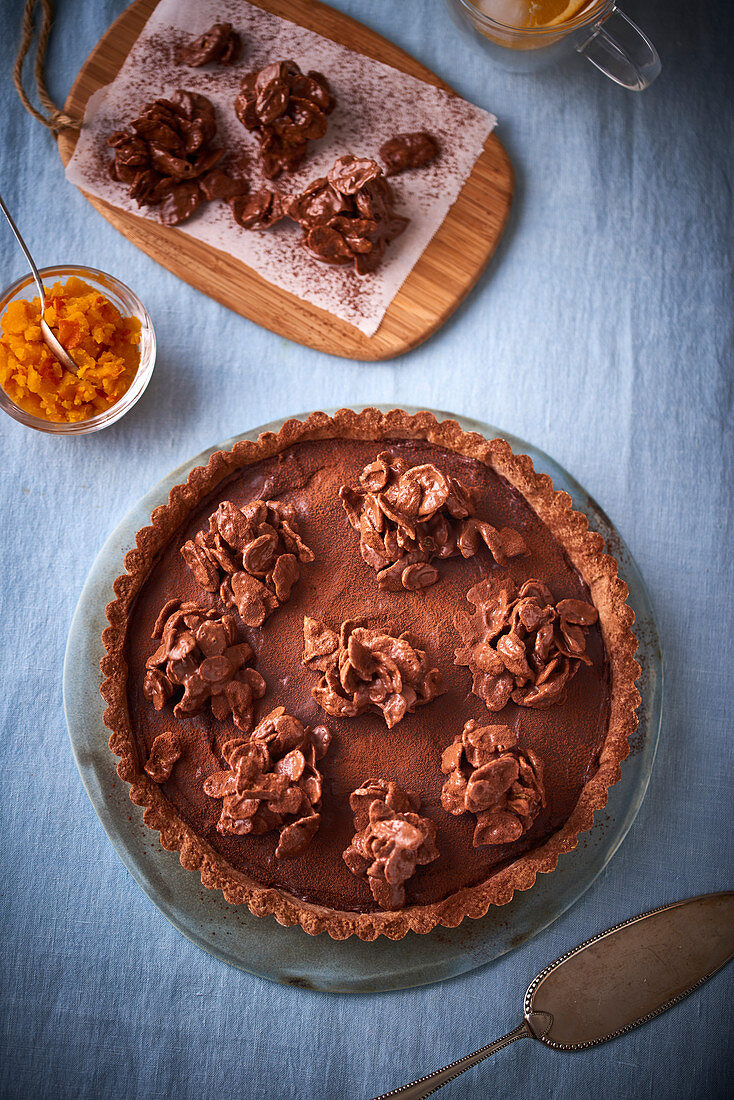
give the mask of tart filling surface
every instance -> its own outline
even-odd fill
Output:
[[[564,494],[501,441],[490,442],[430,415],[372,411],[314,415],[213,457],[207,468],[197,468],[141,532],[109,608],[103,692],[119,772],[165,846],[181,851],[181,862],[232,901],[315,933],[398,936],[478,916],[532,885],[538,871],[550,871],[605,802],[636,723],[633,617],[615,563]],[[374,798],[355,832],[354,794],[377,783],[407,792],[405,806]],[[271,595],[264,615],[251,613],[256,586]],[[287,583],[278,587],[273,574],[289,565]]]

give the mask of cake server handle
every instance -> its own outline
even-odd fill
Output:
[[[524,1019],[521,1024],[505,1036],[454,1062],[412,1083],[407,1084],[372,1099],[375,1100],[389,1100],[394,1097],[399,1097],[403,1100],[424,1100],[450,1081],[495,1053],[514,1042],[525,1037],[534,1037]]]

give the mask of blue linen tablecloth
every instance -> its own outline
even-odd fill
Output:
[[[3,969],[0,1095],[27,1098],[105,1097],[362,1098],[393,1088],[501,1035],[519,1022],[525,985],[543,965],[596,931],[664,901],[732,885],[731,606],[734,593],[732,485],[732,17],[727,5],[665,0],[626,3],[661,50],[663,73],[653,88],[637,96],[616,88],[580,59],[532,77],[506,75],[459,38],[439,0],[339,0],[335,3],[416,55],[470,100],[495,112],[518,177],[515,210],[500,250],[470,299],[431,341],[399,361],[375,365],[338,360],[289,343],[236,316],[178,281],[116,233],[65,180],[53,141],[17,102],[9,76],[23,3],[6,0],[0,11],[4,114],[0,187],[40,263],[82,262],[116,273],[141,295],[153,318],[160,344],[157,368],[145,398],[120,424],[76,441],[50,438],[3,419],[0,554]],[[140,495],[178,464],[217,440],[290,412],[371,401],[428,405],[484,419],[543,447],[569,469],[615,520],[647,579],[666,651],[667,699],[658,759],[638,820],[606,871],[570,911],[522,949],[481,970],[437,986],[372,996],[327,995],[278,986],[220,964],[178,935],[137,887],[108,843],[80,782],[66,735],[59,683],[67,630],[84,579],[106,535]],[[524,1096],[646,1098],[724,1097],[732,1085],[726,1047],[732,1021],[732,969],[672,1011],[612,1045],[565,1056],[530,1043],[516,1045],[445,1088],[445,1099]],[[62,102],[83,60],[124,4],[123,0],[60,0],[47,66],[51,94]],[[22,257],[0,225],[3,282],[24,274]]]

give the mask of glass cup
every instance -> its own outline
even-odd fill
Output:
[[[558,25],[527,27],[512,26],[499,20],[496,14],[509,9],[505,0],[444,0],[454,21],[477,44],[506,68],[520,72],[531,72],[549,65],[576,52],[586,57],[594,66],[619,85],[634,91],[640,91],[648,87],[661,72],[661,63],[655,48],[646,36],[617,6],[614,0],[591,0],[571,19]]]

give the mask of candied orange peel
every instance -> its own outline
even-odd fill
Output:
[[[108,410],[124,396],[134,379],[140,362],[140,323],[137,318],[126,317],[96,288],[73,276],[63,283],[59,281],[47,293],[44,317],[78,367],[77,375],[63,368],[43,342],[40,326],[40,299],[11,301],[0,322],[0,384],[13,402],[26,412],[52,422],[73,423],[89,419]]]

